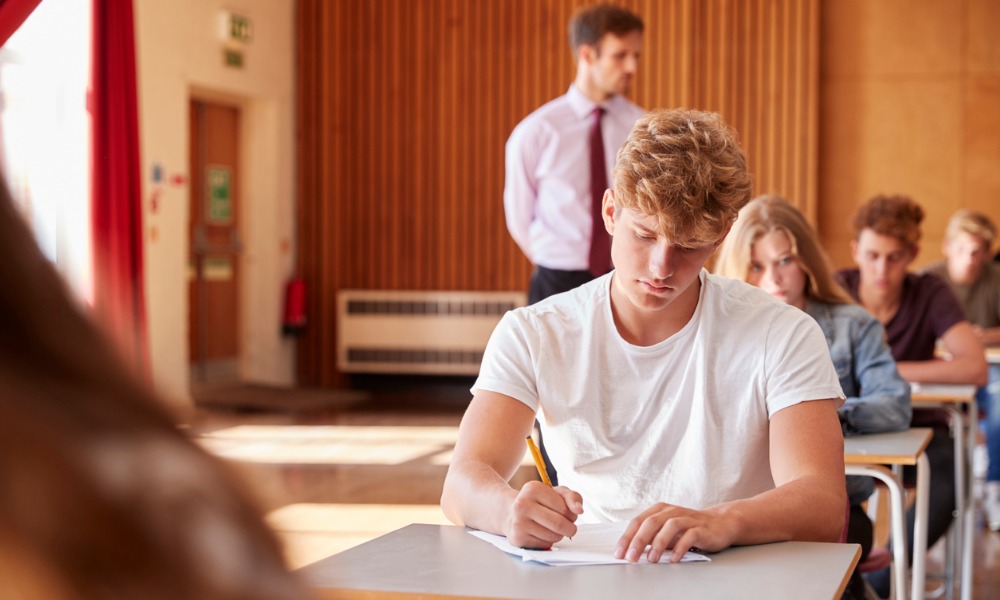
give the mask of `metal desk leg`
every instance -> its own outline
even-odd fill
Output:
[[[930,468],[926,454],[921,454],[918,459],[917,470],[914,541],[912,572],[912,599],[917,600],[923,598],[924,593],[926,573],[927,537]]]
[[[949,415],[950,427],[954,442],[955,496],[955,520],[948,532],[948,551],[945,566],[946,573],[944,590],[949,600],[953,600],[955,589],[959,582],[960,572],[964,589],[966,564],[972,560],[972,553],[969,544],[972,531],[966,524],[972,491],[968,486],[969,479],[966,464],[966,457],[972,454],[966,455],[966,440],[971,437],[972,431],[967,436],[967,426],[966,415],[958,405],[935,403],[914,403],[915,408],[944,409]],[[971,582],[971,565],[969,565],[969,577]]]
[[[889,492],[890,502],[890,517],[893,560],[893,586],[896,598],[905,598],[907,588],[907,534],[906,521],[905,494],[899,478],[886,467],[874,465],[845,465],[846,475],[857,475],[874,477],[885,483]],[[926,475],[924,477],[924,494],[920,495],[921,474],[929,471],[926,457],[922,454],[920,458],[923,462],[918,462],[917,491],[917,506],[915,534],[923,530],[923,542],[922,547],[926,548],[926,511],[928,483]],[[913,572],[912,600],[922,599],[924,584],[923,559],[921,565],[919,586],[917,586],[917,571]],[[923,521],[919,520],[923,507]],[[914,564],[916,567],[916,548]]]
[[[972,600],[972,572],[974,555],[973,554],[974,516],[974,512],[971,499],[965,515],[965,532],[963,537],[961,583],[961,596],[962,600]]]
[[[967,483],[965,450],[966,422],[964,413],[957,406],[949,406],[948,410],[951,415],[952,430],[954,438],[955,453],[956,501],[956,510],[954,526],[955,532],[954,562],[950,565],[950,582],[952,586],[949,591],[949,598],[954,597],[951,592],[958,583],[961,566],[965,560],[963,556],[964,540],[964,523],[967,510],[967,500],[966,487]]]
[[[976,445],[978,425],[978,410],[974,402],[965,413],[967,425],[966,438],[965,472],[966,508],[963,523],[963,533],[961,553],[961,600],[972,600],[972,574],[974,555],[975,500],[973,492],[973,483],[972,464]]]
[[[971,600],[974,524],[974,500],[972,490],[971,462],[974,455],[977,425],[974,405],[970,406],[970,410],[964,411],[958,406],[949,405],[942,407],[949,411],[955,448],[956,496],[956,516],[953,528],[955,535],[948,542],[954,542],[954,551],[949,544],[949,553],[954,560],[949,561],[948,598],[953,598],[955,589],[959,587],[962,600]]]

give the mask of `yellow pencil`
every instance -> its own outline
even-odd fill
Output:
[[[538,472],[543,483],[550,487],[553,487],[548,476],[546,468],[540,452],[530,435],[526,437],[526,443],[535,463]]]

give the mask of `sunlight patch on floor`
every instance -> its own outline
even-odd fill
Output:
[[[267,464],[389,465],[397,465],[424,458],[433,466],[449,466],[458,432],[458,427],[353,426],[243,425],[217,430],[194,438],[210,452],[228,459]],[[526,452],[521,465],[532,465],[531,457]]]
[[[198,441],[211,452],[230,459],[266,463],[295,464],[368,464],[397,465],[424,457],[450,451],[457,438],[458,427],[353,426],[285,426],[251,425],[222,429],[197,437]]]
[[[283,542],[289,566],[294,569],[303,567],[412,523],[449,524],[438,505],[359,504],[325,504],[299,503],[276,509],[267,515],[267,520]]]

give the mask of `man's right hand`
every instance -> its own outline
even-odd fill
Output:
[[[565,537],[573,537],[577,530],[575,523],[577,518],[583,511],[582,498],[580,494],[564,486],[550,487],[538,481],[530,481],[522,487],[511,506],[505,525],[505,534],[511,544],[522,548],[547,549]]]

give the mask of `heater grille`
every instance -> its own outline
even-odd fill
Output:
[[[344,372],[362,372],[477,375],[488,339],[503,314],[526,303],[526,294],[522,292],[393,291],[363,290],[342,290],[338,295],[337,355],[338,369]]]

